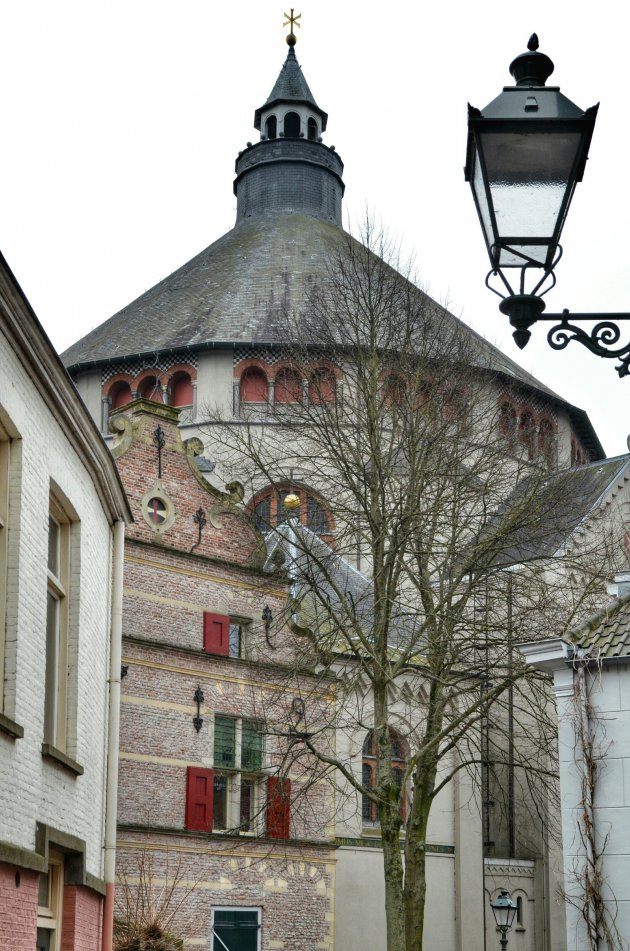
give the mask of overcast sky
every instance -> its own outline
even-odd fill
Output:
[[[57,349],[62,350],[219,237],[234,224],[233,169],[237,151],[259,136],[253,128],[254,109],[265,102],[287,53],[282,5],[275,0],[245,0],[237,5],[207,0],[1,0],[0,73],[4,133],[0,150],[0,247]],[[620,0],[561,0],[514,3],[461,0],[433,4],[311,0],[296,8],[302,15],[296,52],[317,103],[330,114],[325,143],[335,145],[345,165],[345,222],[356,231],[367,208],[413,256],[422,286],[557,392],[588,412],[609,455],[624,452],[630,427],[630,377],[619,380],[612,361],[595,358],[574,342],[561,354],[549,350],[542,324],[524,354],[516,349],[495,297],[484,286],[488,262],[470,191],[463,177],[466,137],[466,102],[482,108],[512,81],[507,68],[535,30],[556,67],[552,82],[582,108],[601,102],[584,182],[578,187],[563,235],[564,256],[557,269],[557,288],[547,296],[547,310],[630,311],[630,266],[628,253],[630,113],[627,64],[630,6]],[[630,320],[622,333],[630,341]]]

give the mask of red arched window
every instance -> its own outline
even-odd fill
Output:
[[[257,367],[250,367],[242,374],[240,382],[240,400],[243,402],[250,402],[259,403],[266,402],[268,397],[268,389],[267,378],[263,370]]]
[[[132,401],[132,393],[130,385],[124,381],[119,381],[112,386],[109,393],[110,405],[111,410],[117,409],[127,404]]]
[[[250,503],[248,508],[258,529],[264,533],[288,520],[284,505],[284,500],[288,494],[296,494],[300,500],[299,517],[300,523],[322,538],[329,545],[334,544],[334,523],[332,515],[322,500],[304,487],[284,485],[273,488],[268,488],[257,494]]]
[[[396,731],[390,728],[390,751],[392,772],[394,781],[400,791],[401,814],[404,821],[406,809],[406,796],[403,784],[403,779],[406,766],[406,760],[405,743]],[[370,731],[367,735],[363,745],[362,756],[362,784],[370,790],[376,786],[377,776],[377,757],[376,738],[374,731]],[[362,817],[363,825],[374,826],[379,825],[378,806],[365,794],[362,798]]]
[[[158,377],[154,375],[151,375],[144,378],[139,385],[138,390],[139,396],[146,399],[161,403],[163,402],[162,388],[161,383]]]
[[[502,435],[512,439],[515,436],[517,427],[517,414],[513,405],[506,401],[501,404],[499,414],[499,430]]]
[[[309,383],[309,399],[311,403],[331,402],[335,400],[336,396],[336,381],[333,372],[327,368],[318,368],[311,375]]]
[[[404,378],[400,375],[394,373],[387,376],[384,382],[383,391],[384,400],[387,407],[398,406],[402,406],[404,402],[407,388]]]
[[[179,371],[172,377],[170,386],[171,394],[171,405],[178,407],[185,407],[192,406],[193,402],[193,385],[189,374],[183,371]]]
[[[276,375],[275,390],[275,403],[292,403],[299,402],[302,397],[302,381],[300,375],[296,370],[288,368],[284,368]]]

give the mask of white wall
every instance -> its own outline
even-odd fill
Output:
[[[0,411],[21,438],[15,443],[19,474],[11,482],[6,652],[7,656],[4,714],[24,727],[24,738],[12,739],[0,732],[0,840],[33,851],[37,820],[86,841],[86,870],[102,879],[102,849],[104,806],[106,719],[110,599],[111,531],[91,475],[69,439],[65,423],[58,420],[4,336],[0,335]],[[72,505],[80,522],[80,556],[72,564],[69,598],[71,607],[70,706],[76,709],[76,728],[70,731],[67,754],[84,767],[84,774],[78,777],[65,767],[43,757],[46,644],[47,552],[50,480],[54,481]]]

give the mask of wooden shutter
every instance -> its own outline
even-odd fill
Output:
[[[204,628],[203,647],[206,652],[217,655],[229,656],[229,628],[230,624],[229,617],[211,612],[204,612]]]
[[[276,777],[269,777],[267,781],[267,798],[266,829],[268,837],[279,838],[289,838],[290,832],[290,803],[291,781],[287,779],[280,779]]]
[[[205,768],[187,767],[186,814],[185,824],[187,829],[192,830],[208,832],[212,831],[213,795],[213,778],[214,770]]]

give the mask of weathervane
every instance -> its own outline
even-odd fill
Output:
[[[283,27],[290,26],[290,32],[287,38],[287,43],[292,46],[296,43],[297,39],[294,32],[294,27],[300,28],[301,24],[298,22],[301,18],[301,13],[294,17],[294,8],[291,8],[291,12],[289,16],[285,11],[284,16],[287,18],[283,24]]]

